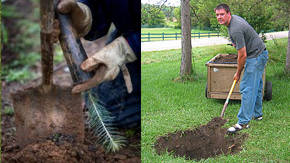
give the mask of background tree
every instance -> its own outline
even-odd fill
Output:
[[[176,7],[173,11],[174,12],[174,16],[176,20],[176,24],[175,28],[181,28],[181,11],[180,7]]]
[[[192,71],[192,62],[191,49],[192,51],[191,42],[191,30],[190,13],[189,0],[181,0],[181,20],[182,38],[181,40],[182,50],[181,64],[180,71],[180,76],[190,75]]]
[[[142,4],[141,13],[141,23],[142,25],[146,25],[150,27],[151,26],[164,26],[165,22],[165,15],[161,9],[158,6],[154,5],[146,4]]]

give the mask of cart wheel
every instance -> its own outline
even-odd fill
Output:
[[[270,81],[266,81],[264,93],[264,99],[268,101],[270,101],[272,98],[272,83]]]
[[[208,85],[206,83],[205,93],[205,97],[208,98],[207,93],[208,89]]]

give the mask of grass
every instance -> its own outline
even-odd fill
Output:
[[[159,35],[152,35],[149,37],[162,37],[162,33],[167,34],[174,34],[174,35],[167,35],[167,37],[174,37],[174,38],[165,38],[165,40],[173,40],[177,39],[175,38],[175,33],[180,34],[176,36],[181,37],[181,29],[169,28],[142,28],[141,31],[142,34],[149,34],[147,33],[154,34],[161,34]],[[206,33],[204,34],[200,34],[201,36],[204,35],[208,35],[208,32],[213,32],[215,31],[204,30],[200,30],[192,29],[191,32],[194,33]],[[163,39],[161,38],[150,38],[150,41],[160,41]],[[148,41],[148,38],[144,38],[140,40],[143,41]],[[148,37],[148,35],[142,35],[142,37]],[[166,35],[164,36],[166,37]],[[198,36],[197,34],[196,36]],[[177,38],[179,39],[181,38]]]
[[[14,113],[14,109],[11,107],[5,107],[4,112],[5,115],[12,116]]]
[[[223,45],[219,46],[200,47],[192,49],[194,63],[193,67],[195,74],[190,78],[194,81],[180,82],[173,81],[179,76],[181,54],[180,50],[173,50],[150,52],[146,52],[142,53],[142,120],[142,140],[141,144],[142,152],[142,162],[195,162],[186,160],[183,158],[175,158],[169,154],[157,155],[153,147],[157,138],[171,132],[195,128],[210,121],[214,117],[219,116],[225,100],[205,99],[205,87],[207,80],[206,75],[207,71],[205,63],[219,53],[236,53],[235,49],[229,46]],[[270,101],[264,101],[263,106],[264,117],[263,121],[257,122],[251,122],[251,128],[243,131],[250,135],[243,145],[243,150],[239,153],[234,155],[222,156],[205,160],[201,160],[201,162],[290,162],[289,150],[290,142],[289,128],[290,84],[290,76],[284,73],[287,44],[287,39],[280,39],[273,41],[268,41],[266,45],[270,56],[266,72],[266,78],[273,83],[273,99]],[[240,101],[236,101],[230,100],[225,116],[229,121],[224,127],[229,127],[238,121],[236,117],[240,106]]]

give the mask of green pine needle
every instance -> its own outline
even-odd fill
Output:
[[[107,110],[100,104],[95,101],[97,101],[95,97],[93,96],[91,91],[87,91],[89,102],[88,107],[90,116],[89,117],[89,124],[92,129],[93,129],[94,133],[98,138],[98,143],[103,145],[107,151],[108,152],[115,152],[119,150],[123,147],[124,147],[126,142],[126,138],[120,135],[120,134],[112,124],[113,118]]]

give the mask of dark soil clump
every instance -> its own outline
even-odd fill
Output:
[[[237,62],[238,55],[236,54],[227,54],[229,55],[224,55],[219,57],[214,60],[214,63],[219,64],[236,64]]]
[[[247,136],[246,134],[226,135],[226,128],[221,128],[227,121],[219,117],[217,117],[212,119],[209,123],[205,125],[201,125],[200,127],[193,130],[179,131],[174,133],[170,133],[164,136],[158,138],[155,144],[155,148],[158,154],[161,154],[167,151],[172,154],[176,157],[184,157],[187,159],[193,159],[195,160],[206,159],[210,157],[214,157],[223,154],[227,155],[236,153],[242,150],[241,146],[243,142]]]

